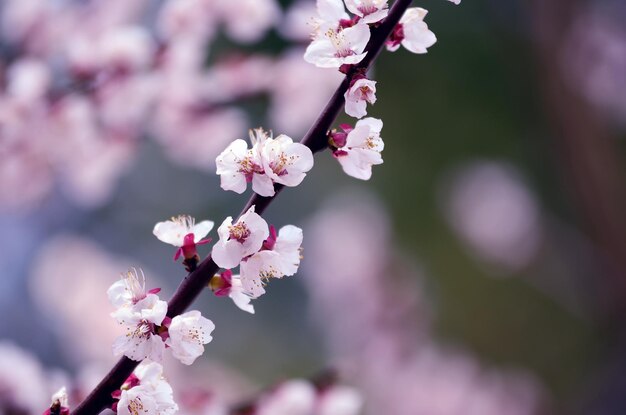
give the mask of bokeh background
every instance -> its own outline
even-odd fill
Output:
[[[267,212],[268,221],[278,226],[291,223],[304,228],[304,260],[298,275],[271,283],[267,295],[255,301],[256,315],[249,315],[208,291],[195,303],[218,327],[201,363],[191,368],[172,365],[173,377],[233,403],[248,400],[254,391],[288,378],[311,377],[330,367],[364,396],[365,413],[410,415],[469,414],[623,414],[626,410],[626,184],[624,174],[626,106],[626,4],[619,0],[465,0],[458,6],[443,0],[414,2],[430,11],[426,21],[439,40],[425,55],[383,52],[371,73],[378,82],[378,101],[368,113],[384,121],[384,165],[375,167],[372,180],[363,183],[344,175],[329,152],[316,156],[316,165],[299,188],[285,190]],[[214,157],[233,139],[246,137],[248,128],[260,126],[300,139],[341,80],[340,74],[308,65],[301,59],[315,2],[168,0],[164,2],[2,0],[0,10],[0,310],[0,402],[31,414],[45,406],[51,389],[64,382],[86,390],[114,361],[109,344],[120,331],[110,319],[105,289],[132,265],[144,268],[150,286],[161,286],[167,298],[185,274],[170,248],[151,235],[155,223],[181,213],[218,222],[238,212],[249,196],[222,191],[214,171]]]

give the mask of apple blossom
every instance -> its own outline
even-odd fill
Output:
[[[255,314],[254,306],[250,304],[251,300],[250,296],[244,293],[243,286],[239,275],[233,275],[231,270],[226,270],[219,275],[213,276],[210,282],[210,287],[216,296],[226,296],[230,297],[238,308],[251,314]]]
[[[176,413],[179,409],[177,404],[173,401],[173,391],[170,385],[163,377],[163,369],[161,365],[155,362],[140,365],[125,383],[119,393],[119,401],[113,406],[119,415],[136,415],[140,414],[151,415],[170,415]]]
[[[405,13],[387,41],[386,46],[389,51],[394,51],[398,49],[400,44],[411,52],[418,54],[427,53],[427,48],[433,45],[437,39],[433,32],[429,30],[427,25],[423,20],[429,11],[422,8],[417,7],[407,9]]]
[[[313,166],[313,155],[310,149],[305,145],[298,143],[294,143],[292,139],[282,134],[275,138],[267,140],[262,147],[262,159],[265,172],[274,182],[282,184],[286,186],[293,187],[301,183],[307,173]]]
[[[258,251],[269,234],[267,222],[259,215],[255,213],[253,205],[248,211],[239,218],[235,224],[232,223],[232,217],[227,217],[218,229],[219,241],[213,246],[212,257],[216,264],[221,267],[227,269],[236,267],[244,257],[251,255]]]
[[[244,192],[247,187],[247,183],[251,182],[253,191],[262,196],[273,196],[274,192],[273,183],[270,177],[265,174],[263,167],[263,163],[260,156],[259,148],[254,145],[252,149],[248,149],[247,143],[241,139],[237,139],[230,144],[216,159],[216,172],[220,177],[222,190],[231,190],[240,194]]]
[[[209,243],[211,239],[204,239],[214,226],[214,222],[207,220],[200,222],[196,224],[194,218],[186,215],[180,215],[168,221],[156,223],[152,233],[161,241],[172,245],[179,248],[176,252],[174,259],[177,260],[182,254],[185,259],[191,259],[197,255],[196,247],[197,245]]]
[[[305,51],[304,58],[307,62],[314,64],[319,67],[326,68],[338,68],[345,64],[355,64],[361,61],[365,56],[364,50],[370,38],[370,32],[369,27],[366,23],[360,22],[351,27],[334,29],[330,28],[315,38]]]
[[[366,106],[367,103],[374,104],[376,101],[376,81],[369,80],[363,77],[355,79],[344,95],[345,99],[345,112],[349,115],[356,118],[361,118],[367,115]]]
[[[346,6],[350,12],[360,17],[364,23],[368,23],[369,24],[378,22],[386,17],[388,13],[388,0],[345,0]]]
[[[190,365],[194,362],[196,358],[203,354],[204,350],[204,344],[208,344],[212,340],[211,333],[216,327],[211,321],[202,316],[198,310],[193,310],[177,316],[172,319],[168,329],[169,336],[165,343],[172,349],[172,355],[186,365]]]
[[[383,124],[381,120],[369,117],[358,121],[353,129],[348,130],[345,139],[345,143],[341,143],[344,133],[337,133],[337,139],[331,138],[332,145],[337,145],[337,149],[332,153],[341,165],[345,173],[353,177],[363,180],[369,180],[372,174],[371,167],[383,163],[380,152],[384,149],[384,144],[380,134]]]

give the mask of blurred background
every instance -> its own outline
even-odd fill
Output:
[[[626,116],[626,5],[622,0],[465,0],[458,6],[443,0],[414,2],[429,11],[426,21],[439,40],[426,55],[382,52],[371,75],[378,81],[378,100],[368,113],[384,121],[384,165],[375,167],[372,180],[363,183],[344,175],[329,152],[320,154],[302,186],[282,192],[265,217],[278,227],[291,223],[304,228],[304,259],[298,275],[271,283],[267,295],[255,301],[256,315],[249,315],[208,291],[194,304],[218,326],[201,362],[189,368],[174,364],[167,369],[175,390],[197,390],[231,406],[251,398],[257,391],[285,379],[311,377],[331,367],[364,398],[364,414],[433,415],[462,414],[626,414],[626,187],[624,179]],[[153,224],[182,213],[221,223],[225,216],[237,214],[249,196],[221,191],[213,160],[234,139],[247,137],[247,129],[260,126],[301,139],[342,79],[336,71],[315,68],[301,60],[315,9],[314,1],[208,0],[127,1],[123,0],[1,0],[0,5],[0,230],[0,406],[5,414],[41,413],[59,384],[71,385],[78,400],[114,363],[109,344],[121,332],[111,318],[105,291],[130,266],[143,267],[150,287],[160,286],[168,298],[185,274],[170,248],[152,236]]]

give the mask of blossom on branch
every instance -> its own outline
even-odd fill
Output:
[[[294,275],[299,267],[301,247],[303,236],[301,229],[292,225],[288,225],[281,228],[277,236],[274,226],[270,227],[270,235],[263,245],[264,249],[258,252],[241,262],[241,281],[244,292],[254,298],[256,298],[265,293],[264,285],[270,278],[279,278]]]
[[[333,155],[339,162],[344,172],[350,176],[363,180],[370,180],[372,172],[372,166],[384,163],[380,152],[384,149],[384,143],[380,135],[383,125],[382,120],[370,117],[358,121],[353,129],[348,126],[342,126],[345,132],[335,132],[331,133],[330,145],[334,148]]]
[[[396,51],[402,45],[412,53],[421,54],[427,53],[427,48],[435,44],[437,39],[433,32],[429,30],[427,25],[423,20],[429,11],[422,8],[417,7],[407,9],[400,21],[396,26],[390,37],[386,42],[386,46],[389,51]]]
[[[365,56],[364,50],[370,38],[370,30],[368,25],[363,22],[359,22],[352,27],[334,29],[330,28],[313,39],[312,43],[307,48],[304,55],[304,59],[308,62],[323,68],[338,68],[346,64],[355,64],[360,62]]]
[[[244,292],[243,286],[239,275],[233,275],[232,270],[226,270],[219,275],[213,276],[210,282],[210,287],[216,296],[226,296],[230,297],[238,308],[251,314],[255,313],[254,307],[251,303],[251,297]]]
[[[198,310],[193,310],[177,316],[172,319],[168,329],[169,336],[165,344],[170,347],[172,351],[172,355],[186,365],[190,365],[194,362],[196,358],[203,354],[204,350],[204,344],[208,344],[212,339],[211,334],[215,327],[212,321],[202,316]]]
[[[374,104],[376,101],[376,81],[371,80],[361,77],[353,80],[350,87],[344,95],[345,101],[345,113],[356,118],[361,118],[367,115],[366,107],[367,103]]]
[[[168,221],[156,223],[152,233],[161,241],[174,246],[178,248],[173,259],[176,260],[182,255],[185,259],[193,258],[197,253],[196,246],[199,245],[209,243],[211,239],[204,239],[214,226],[214,222],[207,220],[200,222],[196,224],[194,218],[186,215],[180,215]]]
[[[173,391],[170,385],[163,377],[163,367],[155,361],[147,364],[143,364],[137,367],[134,374],[130,376],[119,391],[113,394],[113,397],[120,400],[114,404],[113,410],[116,410],[118,415],[135,415],[139,414],[150,415],[170,415],[174,414],[179,410],[178,406],[173,399]]]
[[[368,23],[369,24],[379,22],[387,16],[388,12],[388,0],[345,0],[346,6],[350,12],[360,17],[364,23]]]
[[[254,211],[253,205],[245,214],[241,216],[235,224],[232,223],[232,217],[227,217],[218,229],[219,241],[213,246],[212,257],[216,264],[221,267],[227,269],[236,267],[244,257],[251,255],[258,251],[261,247],[264,241],[269,235],[269,229],[266,221]]]
[[[140,361],[146,358],[157,361],[161,361],[165,346],[163,340],[156,332],[156,327],[161,325],[167,313],[167,303],[159,299],[157,295],[153,294],[148,294],[144,299],[139,301],[131,307],[122,307],[112,314],[126,330],[126,334],[120,336],[113,342],[113,352],[115,356],[124,355],[133,360]]]
[[[241,139],[237,139],[230,144],[216,159],[217,174],[220,175],[222,189],[226,190],[230,190],[240,194],[246,190],[247,184],[251,182],[253,191],[262,196],[273,196],[274,192],[273,183],[270,177],[265,174],[259,152],[257,148],[248,149],[247,143]]]
[[[276,183],[279,183],[289,187],[293,187],[299,185],[303,180],[307,173],[313,166],[313,155],[310,149],[305,145],[298,143],[294,143],[291,138],[283,134],[273,139],[268,139],[264,144],[262,148],[262,158],[265,173]]]

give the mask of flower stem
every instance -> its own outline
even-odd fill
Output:
[[[313,153],[319,152],[327,147],[327,133],[344,106],[344,95],[349,87],[354,75],[367,70],[382,50],[386,40],[406,10],[413,0],[396,0],[391,8],[387,17],[378,27],[372,29],[372,35],[366,48],[367,54],[361,62],[353,66],[311,128],[300,142],[310,148]],[[95,415],[108,407],[114,402],[111,393],[118,389],[139,363],[123,356],[118,362],[82,403],[72,411],[72,415]],[[182,313],[189,307],[208,284],[219,269],[209,254],[181,283],[168,304],[168,317],[173,317]],[[262,197],[254,193],[243,209],[240,216],[247,211],[250,206],[255,205],[255,211],[261,215],[285,186],[275,185],[275,195],[271,197]]]

